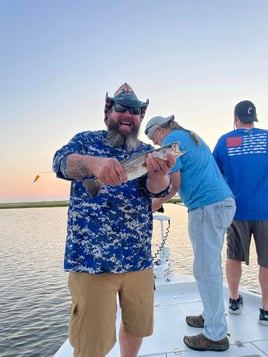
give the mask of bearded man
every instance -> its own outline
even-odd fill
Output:
[[[67,232],[64,268],[69,273],[68,284],[72,301],[69,329],[69,340],[74,349],[74,357],[104,357],[112,348],[116,340],[116,313],[118,296],[122,313],[119,335],[121,357],[136,357],[140,348],[143,337],[151,335],[153,331],[153,300],[154,288],[151,247],[152,229],[152,209],[151,202],[153,197],[163,197],[170,192],[170,178],[167,173],[175,163],[175,159],[168,153],[166,162],[148,154],[146,161],[147,174],[137,179],[128,181],[126,173],[120,162],[142,152],[146,152],[153,149],[151,145],[141,142],[138,138],[139,129],[147,108],[149,101],[143,102],[139,100],[131,87],[126,82],[115,93],[113,97],[106,96],[104,113],[107,130],[80,132],[54,154],[53,169],[59,179],[71,180],[70,202],[68,212]],[[99,193],[93,198],[87,194],[87,182],[94,177],[102,183]]]

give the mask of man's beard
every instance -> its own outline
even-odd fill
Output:
[[[136,149],[140,142],[138,138],[139,130],[139,128],[133,126],[131,131],[130,133],[126,135],[122,134],[119,130],[119,124],[110,122],[107,126],[108,128],[108,138],[113,147],[124,147],[129,152]]]

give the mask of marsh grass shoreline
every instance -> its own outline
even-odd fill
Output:
[[[30,202],[24,202],[4,203],[0,203],[0,209],[4,209],[23,208],[32,208],[51,207],[62,207],[70,205],[68,200],[66,201],[50,201]]]
[[[66,201],[51,201],[23,202],[4,203],[0,203],[0,209],[4,209],[31,208],[50,207],[64,207],[69,205],[69,200],[64,200]],[[177,197],[174,197],[167,202],[168,203],[180,204],[181,203],[181,199]]]

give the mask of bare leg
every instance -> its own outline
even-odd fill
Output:
[[[239,285],[242,274],[242,263],[243,262],[234,260],[227,258],[226,263],[226,275],[230,293],[230,298],[232,299],[236,299],[236,301],[239,297],[239,293],[238,291],[239,289]],[[267,288],[268,290],[268,285]]]
[[[266,311],[268,311],[268,268],[265,268],[260,266],[259,271],[259,279],[262,295],[262,308]]]
[[[143,338],[130,335],[125,332],[123,323],[121,323],[120,328],[119,336],[121,357],[137,357],[138,353],[139,350],[142,343]]]

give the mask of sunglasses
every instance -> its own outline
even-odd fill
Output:
[[[147,128],[146,127],[145,133],[149,138],[150,139],[152,140],[152,138],[154,134],[159,126],[159,124],[154,124],[152,125]],[[156,127],[155,129],[151,129],[155,127]]]
[[[155,126],[159,126],[159,124],[154,124],[152,125],[147,128],[146,127],[145,134],[147,135],[149,133],[150,129],[154,127]]]
[[[141,108],[137,107],[130,107],[124,106],[118,103],[116,103],[112,106],[112,110],[113,108],[115,112],[124,113],[128,110],[131,113],[129,114],[138,115],[141,113]]]

